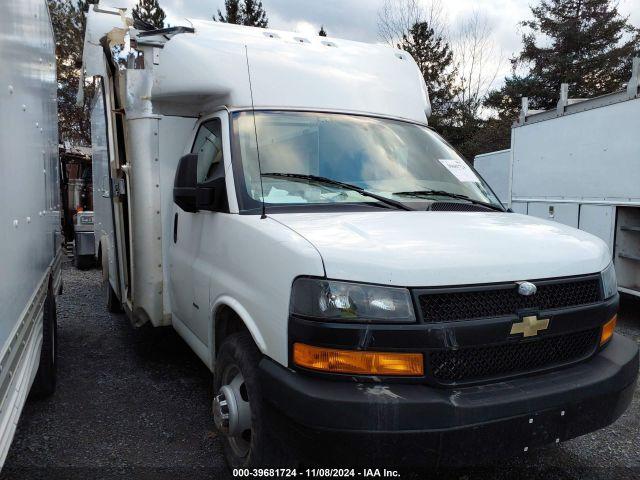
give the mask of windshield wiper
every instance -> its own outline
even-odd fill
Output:
[[[313,175],[304,174],[271,172],[262,174],[263,177],[269,177],[288,178],[302,180],[307,180],[326,185],[330,185],[357,192],[362,195],[372,198],[388,206],[403,210],[409,211],[414,210],[401,202],[370,192],[358,186],[342,182],[325,177]]]
[[[471,203],[483,206],[498,211],[505,212],[504,208],[494,204],[477,200],[462,194],[458,194],[441,190],[421,190],[417,191],[397,192],[393,195],[406,196],[418,198],[425,198],[433,196],[442,196],[467,201]]]

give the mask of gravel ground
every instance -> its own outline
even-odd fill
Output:
[[[171,328],[133,328],[125,315],[109,315],[104,305],[101,286],[101,275],[98,270],[78,271],[67,262],[63,267],[64,293],[58,300],[58,384],[54,396],[44,400],[30,399],[24,408],[14,440],[0,478],[6,479],[41,478],[175,478],[220,478],[228,475],[209,409],[211,376],[208,370]]]
[[[58,389],[50,399],[27,401],[0,479],[48,478],[130,478],[171,479],[228,478],[229,474],[223,461],[221,443],[217,437],[209,411],[211,374],[172,329],[132,328],[124,315],[109,315],[103,305],[99,272],[95,270],[80,272],[66,263],[63,270],[64,292],[58,302],[59,342]],[[614,424],[598,432],[494,466],[446,472],[440,472],[440,476],[462,480],[492,478],[565,479],[640,478],[640,389],[637,389],[631,408]],[[640,342],[640,302],[625,298],[617,330]]]

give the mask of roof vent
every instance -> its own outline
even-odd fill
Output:
[[[296,37],[294,38],[297,42],[302,43],[309,43],[311,42],[307,39],[302,37]]]
[[[280,37],[276,33],[270,32],[264,32],[264,35],[269,38],[275,39],[279,39]]]
[[[337,46],[334,42],[326,41],[322,41],[321,43],[326,46],[331,47],[337,47]]]
[[[403,60],[407,59],[406,58],[403,54],[399,53],[396,53],[395,55],[398,59]]]

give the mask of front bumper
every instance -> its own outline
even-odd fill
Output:
[[[562,441],[599,429],[615,421],[627,408],[632,398],[638,373],[638,346],[631,340],[616,334],[608,346],[587,361],[563,369],[485,385],[454,388],[439,388],[423,384],[365,383],[326,380],[287,369],[266,358],[260,363],[263,394],[268,403],[290,422],[297,426],[296,431],[323,453],[323,457],[359,464],[426,464],[455,465],[481,463],[487,460],[515,455],[546,444]]]

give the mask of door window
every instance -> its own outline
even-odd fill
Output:
[[[221,129],[221,120],[216,118],[208,121],[202,124],[199,129],[191,152],[198,155],[197,181],[200,183],[206,182],[223,176],[224,169]]]

